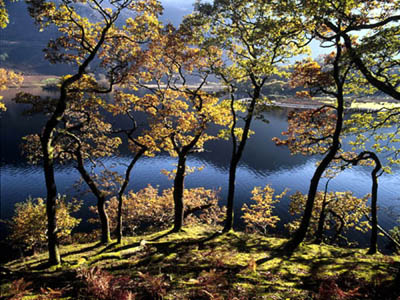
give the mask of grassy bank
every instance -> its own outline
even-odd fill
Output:
[[[241,233],[231,233],[211,236],[216,228],[194,227],[177,234],[166,234],[166,231],[150,235],[127,238],[122,245],[77,244],[61,247],[63,262],[62,266],[47,268],[46,263],[46,253],[7,263],[4,267],[1,282],[1,296],[6,299],[19,293],[25,297],[15,299],[157,299],[396,299],[400,294],[400,256],[366,255],[366,249],[347,249],[324,245],[303,244],[292,256],[284,255],[279,249],[285,243],[285,239],[263,237],[258,235]],[[17,291],[20,285],[28,285],[25,292]],[[122,291],[134,298],[124,298]],[[43,296],[53,294],[50,298]]]

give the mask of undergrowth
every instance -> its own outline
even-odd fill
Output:
[[[397,300],[400,295],[400,257],[377,254],[372,256],[366,255],[366,249],[347,249],[326,245],[303,244],[290,256],[285,255],[279,250],[286,240],[236,232],[212,235],[216,228],[203,226],[190,228],[180,233],[168,234],[168,231],[125,239],[123,245],[113,244],[107,246],[95,244],[78,244],[62,247],[62,265],[50,268],[46,266],[46,253],[7,263],[5,267],[10,274],[1,278],[0,299],[99,299],[103,300],[116,299],[180,299],[184,300],[223,299],[234,300],[257,299],[317,299],[321,300],[372,299],[392,299]]]

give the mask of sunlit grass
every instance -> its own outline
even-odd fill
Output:
[[[168,230],[147,235],[125,238],[122,244],[112,243],[108,245],[102,245],[95,243],[61,246],[62,265],[50,268],[45,266],[48,254],[44,253],[8,263],[4,266],[12,271],[14,275],[1,280],[1,289],[4,297],[12,281],[23,276],[37,284],[44,284],[48,276],[63,278],[63,274],[73,272],[81,268],[99,267],[116,275],[124,274],[136,278],[139,273],[164,274],[171,288],[171,295],[178,293],[184,295],[199,288],[199,276],[211,276],[209,272],[229,276],[229,288],[250,291],[260,297],[279,297],[275,299],[301,299],[309,296],[312,291],[318,289],[319,281],[326,277],[351,276],[372,284],[378,277],[380,282],[392,282],[396,275],[396,267],[400,262],[400,257],[377,254],[372,256],[366,255],[367,249],[348,249],[327,245],[303,244],[289,257],[284,255],[280,250],[286,239],[262,236],[240,232],[232,232],[211,236],[221,228],[195,226],[178,233],[168,234]],[[57,284],[61,287],[71,283],[60,280]],[[38,293],[40,286],[35,286],[32,290],[33,294]],[[175,299],[171,296],[164,299]]]

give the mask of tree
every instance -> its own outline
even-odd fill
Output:
[[[368,82],[377,89],[391,96],[396,99],[400,99],[399,89],[399,77],[398,73],[399,63],[398,56],[399,52],[398,41],[398,37],[399,33],[396,24],[400,19],[398,12],[399,1],[314,1],[312,2],[303,2],[301,5],[303,9],[307,20],[312,23],[315,29],[314,33],[319,39],[326,40],[327,33],[332,38],[342,41],[346,54],[354,65],[358,68],[362,76],[357,75],[353,76],[360,82],[359,86],[365,85]],[[373,235],[375,235],[377,224],[376,219],[373,223]],[[377,248],[371,244],[370,252],[374,252]],[[375,166],[377,169],[380,165],[380,161],[375,161]],[[373,191],[377,182],[373,178]],[[370,152],[371,158],[375,157],[375,153]],[[363,31],[364,34],[360,37],[356,36]],[[371,243],[375,243],[371,239]]]
[[[219,103],[219,99],[210,93],[204,92],[203,88],[207,83],[212,66],[217,66],[220,62],[220,51],[215,47],[201,48],[193,47],[193,37],[187,32],[175,29],[172,25],[168,25],[158,38],[151,43],[145,55],[145,68],[139,81],[132,77],[132,84],[146,89],[149,93],[140,98],[130,95],[134,110],[146,112],[148,119],[149,129],[144,131],[142,136],[138,141],[143,144],[156,142],[159,148],[178,158],[177,168],[174,172],[174,185],[173,194],[175,215],[173,231],[178,231],[182,229],[185,208],[183,200],[185,175],[187,174],[186,161],[190,153],[203,151],[205,142],[217,138],[206,132],[210,124],[225,125],[229,120],[229,114],[226,105]]]
[[[117,194],[118,204],[117,217],[116,215],[117,223],[115,230],[117,237],[117,242],[121,244],[123,235],[123,217],[124,219],[123,207],[125,195],[124,194],[131,178],[131,173],[138,160],[144,155],[153,157],[155,152],[159,151],[156,142],[148,134],[146,140],[136,132],[140,129],[133,114],[131,106],[131,102],[133,95],[118,90],[115,97],[115,102],[107,106],[108,111],[112,112],[114,116],[123,115],[127,116],[132,123],[132,127],[129,129],[120,129],[114,130],[114,133],[119,134],[124,134],[128,141],[129,148],[134,154],[129,164],[125,170],[124,178],[119,180],[120,184]]]
[[[335,47],[335,51],[325,56],[323,67],[311,60],[307,60],[296,64],[292,77],[293,84],[298,85],[302,85],[309,89],[312,94],[320,92],[336,97],[336,105],[320,108],[313,111],[308,111],[293,115],[294,120],[300,118],[303,122],[299,120],[292,122],[289,120],[291,130],[286,134],[290,137],[285,143],[292,144],[292,150],[304,152],[304,147],[309,148],[311,152],[323,153],[324,157],[318,165],[311,180],[304,212],[300,225],[289,242],[285,245],[285,249],[289,252],[294,251],[297,247],[305,238],[310,222],[320,179],[324,173],[336,156],[341,147],[341,138],[344,114],[344,95],[352,90],[352,87],[348,85],[349,81],[348,76],[352,66],[345,58],[343,51],[343,46],[339,37],[323,31],[315,33],[318,37],[331,46]],[[304,122],[308,117],[312,122]],[[309,123],[313,124],[311,128],[307,126]]]
[[[365,160],[372,160],[374,168],[371,173],[371,177],[373,182],[372,188],[371,215],[372,232],[369,253],[374,254],[377,250],[377,239],[379,227],[377,216],[377,208],[378,178],[383,172],[392,173],[392,166],[398,164],[400,161],[398,158],[399,150],[396,145],[399,140],[398,132],[399,116],[399,109],[392,106],[385,106],[376,113],[353,114],[349,120],[346,120],[345,124],[349,133],[355,135],[355,139],[349,143],[356,149],[364,150],[356,157],[351,160],[347,160],[348,163],[357,164]],[[372,148],[374,152],[366,150],[366,143],[374,141]],[[384,166],[377,154],[385,154]]]
[[[125,74],[130,65],[125,62],[126,58],[130,56],[134,57],[140,42],[147,40],[148,35],[152,33],[152,27],[156,25],[156,16],[160,11],[160,6],[156,0],[140,1],[128,0],[112,1],[108,7],[102,6],[102,3],[95,0],[73,1],[63,0],[59,2],[40,0],[27,0],[28,8],[31,15],[42,28],[54,24],[58,29],[61,35],[55,40],[51,40],[45,51],[47,60],[54,63],[67,62],[75,64],[77,71],[72,75],[67,77],[61,82],[60,93],[55,109],[46,123],[40,137],[43,156],[43,167],[46,183],[47,194],[46,207],[48,223],[49,264],[60,264],[60,258],[56,233],[56,203],[57,189],[54,172],[54,132],[59,125],[70,102],[69,94],[71,85],[79,82],[88,70],[89,66],[95,63],[96,56],[100,61],[99,66],[103,68],[109,82],[109,86],[103,89],[99,84],[97,92],[104,92],[111,91],[114,84],[122,80],[121,75]],[[120,29],[116,26],[117,21],[125,10],[132,12],[134,19],[130,18],[126,20],[126,26]],[[95,21],[90,20],[86,17],[79,15],[76,8],[82,5],[89,8]]]
[[[136,192],[130,191],[123,196],[124,200],[124,205],[122,210],[123,218],[123,227],[125,235],[133,235],[145,229],[158,230],[170,226],[174,219],[174,210],[173,189],[169,188],[160,192],[157,188],[148,185],[147,187]],[[183,197],[185,205],[184,220],[185,224],[191,224],[202,223],[215,225],[223,220],[223,209],[218,204],[218,191],[214,190],[209,190],[201,187],[199,188],[185,189]],[[106,210],[110,218],[111,229],[118,228],[119,205],[120,201],[117,197],[113,197],[107,204]],[[90,210],[96,210],[93,206]]]
[[[104,100],[90,92],[93,87],[94,78],[88,75],[84,75],[79,84],[72,84],[69,94],[70,99],[68,108],[64,112],[60,125],[53,131],[53,157],[55,161],[64,164],[72,161],[83,179],[97,200],[98,212],[102,227],[101,242],[108,243],[110,239],[109,221],[105,209],[105,204],[108,194],[107,189],[103,188],[98,176],[93,170],[96,165],[96,160],[114,154],[121,143],[120,137],[110,137],[112,128],[111,124],[105,121],[100,105]],[[32,163],[37,163],[43,159],[43,154],[40,143],[40,136],[37,134],[31,134],[25,138],[23,149],[28,159]],[[36,113],[46,113],[54,111],[55,101],[51,99],[44,100],[39,97],[26,94],[19,94],[17,98],[18,103],[31,103]],[[93,168],[89,170],[87,162],[93,163]]]
[[[360,222],[368,210],[367,207],[368,196],[361,198],[356,197],[350,192],[323,192],[319,191],[316,195],[312,215],[307,233],[308,237],[321,239],[320,241],[324,240],[323,235],[325,231],[331,231],[330,243],[336,242],[348,228],[353,228],[365,232],[368,228],[368,221],[364,222]],[[291,196],[291,200],[289,210],[292,215],[298,215],[302,213],[307,200],[307,195],[297,192]],[[290,232],[294,232],[298,229],[301,220],[296,219],[286,225]]]
[[[185,20],[185,25],[192,30],[197,31],[199,44],[214,45],[224,50],[225,56],[229,58],[228,62],[218,68],[214,68],[215,73],[228,88],[231,99],[230,105],[232,117],[230,128],[226,135],[232,139],[232,153],[229,170],[229,186],[227,200],[227,213],[224,232],[231,230],[233,226],[233,218],[236,176],[236,170],[244,151],[248,139],[251,133],[251,124],[256,112],[257,103],[268,102],[261,94],[262,86],[274,75],[281,76],[286,75],[281,66],[292,57],[308,51],[304,46],[306,42],[302,31],[302,21],[293,14],[288,14],[283,18],[284,13],[296,8],[289,3],[278,1],[248,1],[231,0],[227,1],[214,1],[213,4],[198,1],[193,15]],[[235,104],[238,85],[248,80],[252,86],[248,92],[250,99],[244,106],[243,126],[239,127],[239,113],[236,109],[240,106]]]
[[[400,22],[400,15],[398,9],[400,2],[398,1],[384,0],[386,1],[354,1],[350,2],[336,1],[321,1],[312,8],[318,10],[318,16],[314,14],[313,17],[317,22],[318,26],[324,26],[343,39],[346,48],[352,61],[362,74],[367,81],[377,89],[397,100],[400,100],[399,79],[399,32],[398,22]],[[340,24],[336,22],[338,13],[341,13]],[[324,18],[319,17],[323,14]],[[353,42],[356,38],[357,42]]]

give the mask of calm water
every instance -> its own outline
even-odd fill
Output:
[[[317,159],[313,157],[291,156],[287,148],[275,146],[271,138],[280,134],[287,126],[285,109],[266,113],[265,117],[269,120],[269,124],[259,121],[254,122],[252,128],[256,133],[248,142],[245,152],[237,173],[236,214],[236,220],[240,222],[240,207],[249,200],[253,186],[264,186],[269,183],[279,194],[286,188],[290,189],[289,194],[299,191],[306,193]],[[19,145],[23,136],[40,130],[46,119],[42,116],[29,117],[20,115],[24,107],[8,102],[8,111],[1,114],[1,172],[0,176],[1,184],[1,204],[0,219],[6,219],[11,217],[15,203],[25,200],[28,196],[37,197],[45,197],[45,184],[41,167],[28,165],[22,156]],[[192,187],[203,186],[207,188],[221,188],[221,203],[223,203],[227,191],[228,169],[231,147],[228,141],[213,141],[208,144],[206,152],[191,156],[188,160],[188,166],[204,166],[204,170],[190,175],[185,179],[186,187]],[[161,189],[169,187],[173,184],[163,175],[159,173],[161,169],[173,169],[176,160],[166,155],[161,155],[154,158],[144,158],[139,161],[133,172],[129,189],[137,190],[144,187],[148,184],[159,185]],[[380,209],[379,222],[384,228],[389,229],[395,225],[396,216],[400,211],[398,171],[393,175],[385,175],[381,177],[379,189],[379,201]],[[352,190],[358,197],[370,192],[370,168],[355,167],[342,173],[330,183],[330,190],[341,191]],[[77,171],[71,166],[57,166],[56,178],[60,194],[76,195],[73,185],[79,178]],[[290,219],[288,212],[288,196],[277,205],[276,212],[281,219],[279,230],[281,230],[284,223]],[[116,170],[124,171],[123,165],[129,162],[130,158],[126,153],[118,157],[113,157],[104,161],[107,166],[117,164]],[[81,218],[86,219],[90,214],[86,204],[80,213]],[[12,98],[17,90],[11,90],[3,94],[7,100]],[[90,205],[94,204],[94,198],[89,195],[84,197],[86,203]],[[367,241],[368,237],[358,235],[353,236],[363,244]],[[37,94],[44,93],[38,88],[28,91]],[[80,229],[88,229],[87,223],[83,222]],[[324,180],[319,187],[323,190]],[[0,228],[4,234],[4,225]]]

